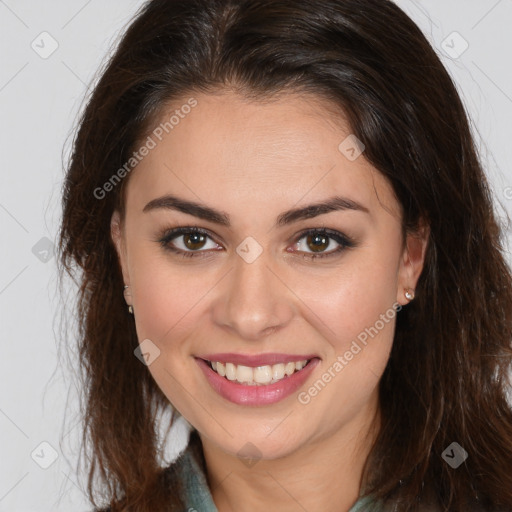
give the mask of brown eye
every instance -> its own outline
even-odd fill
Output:
[[[218,250],[220,246],[213,241],[209,233],[198,228],[192,227],[181,227],[166,231],[164,235],[160,237],[158,241],[164,249],[185,257],[206,256],[212,252],[207,249]]]
[[[212,250],[218,251],[224,249],[216,243],[215,243],[211,235],[206,231],[196,227],[180,227],[167,231],[157,240],[165,250],[169,251],[183,257],[208,257],[212,255]],[[310,229],[299,236],[294,244],[295,250],[303,254],[303,257],[311,259],[318,258],[335,256],[349,248],[356,247],[356,243],[349,237],[335,230],[323,229]]]
[[[183,242],[187,249],[194,250],[202,249],[205,243],[207,238],[204,234],[200,233],[191,233],[183,235]]]
[[[308,248],[315,252],[321,252],[329,247],[329,237],[322,234],[307,235],[306,241]]]
[[[295,249],[303,253],[303,257],[312,259],[322,257],[329,257],[338,255],[346,249],[357,246],[355,242],[347,236],[337,231],[326,229],[311,229],[301,234],[295,244]]]

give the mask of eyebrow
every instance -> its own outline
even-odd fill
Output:
[[[227,227],[231,226],[230,216],[226,213],[205,205],[170,195],[166,195],[152,200],[142,209],[144,213],[158,209],[175,210],[187,214]],[[282,213],[277,217],[275,225],[280,227],[291,224],[297,221],[311,218],[334,211],[352,210],[370,214],[368,208],[353,200],[345,197],[335,196],[324,201],[307,205],[306,207],[294,208]]]

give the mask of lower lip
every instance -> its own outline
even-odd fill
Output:
[[[205,360],[196,358],[198,364],[205,375],[212,388],[221,396],[231,402],[240,405],[247,405],[256,406],[272,404],[280,401],[292,394],[305,382],[319,362],[318,358],[313,359],[301,370],[273,384],[261,385],[247,385],[241,384],[235,381],[231,381],[221,376],[213,370]]]

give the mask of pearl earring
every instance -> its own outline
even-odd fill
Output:
[[[406,299],[410,301],[414,299],[414,290],[407,289],[405,292],[405,295]]]
[[[133,314],[133,307],[132,305],[128,305],[128,312],[131,314]],[[125,285],[124,288],[124,292],[125,296],[127,294],[126,292],[129,287],[129,285]]]

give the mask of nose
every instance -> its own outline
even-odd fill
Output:
[[[221,282],[216,302],[213,308],[213,314],[214,322],[222,328],[232,331],[232,335],[244,340],[257,341],[282,329],[291,322],[295,310],[293,302],[294,295],[286,285],[284,281],[263,252],[255,261],[249,263],[237,255],[234,259],[234,267]]]

